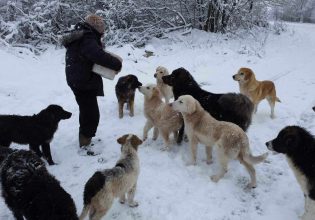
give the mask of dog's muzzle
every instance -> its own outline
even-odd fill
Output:
[[[268,149],[272,151],[274,151],[272,143],[272,141],[267,142],[265,143]]]

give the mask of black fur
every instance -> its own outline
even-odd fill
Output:
[[[89,179],[85,185],[84,192],[84,196],[83,201],[84,199],[84,205],[90,204],[91,200],[103,187],[105,183],[105,177],[101,172],[97,171],[98,172],[95,172],[93,176]]]
[[[44,163],[33,151],[20,150],[10,154],[3,162],[1,172],[2,195],[7,205],[10,209],[17,220],[23,220],[23,216],[28,220],[78,220],[75,205],[70,195],[61,187],[59,182],[54,177],[48,173]]]
[[[134,101],[135,93],[136,89],[143,85],[142,84],[142,83],[138,81],[138,78],[134,75],[130,74],[125,76],[119,78],[119,79],[115,87],[116,96],[119,104],[119,118],[123,118],[123,107],[125,103],[127,103],[127,107],[130,111],[129,115],[132,117],[134,114]]]
[[[202,107],[212,115],[215,119],[222,121],[228,121],[236,124],[246,131],[251,123],[252,116],[254,108],[253,104],[250,99],[245,96],[241,94],[232,93],[222,94],[217,94],[211,93],[200,88],[200,87],[189,72],[183,68],[180,68],[173,71],[170,75],[162,77],[163,81],[170,86],[172,86],[175,100],[182,95],[190,95],[199,101]]]
[[[29,144],[31,150],[35,151],[40,158],[43,155],[50,165],[53,165],[54,163],[51,156],[50,147],[50,142],[52,141],[54,133],[57,131],[59,120],[67,119],[71,117],[71,113],[66,111],[61,107],[57,105],[49,105],[48,107],[37,114],[32,116],[4,115],[0,115],[0,146],[9,147],[12,142],[20,144]],[[40,145],[42,148],[42,153],[40,150]]]
[[[311,109],[313,109],[314,112],[315,110],[315,106]]]
[[[0,167],[2,163],[7,157],[8,156],[15,151],[15,150],[8,148],[0,147]]]
[[[135,90],[141,86],[142,86],[142,83],[138,81],[138,78],[134,75],[130,74],[126,76],[120,77],[115,87],[115,90],[118,101],[121,101],[125,103],[129,101],[130,100],[134,100]]]
[[[309,195],[308,195],[311,199],[315,200],[315,140],[313,135],[303,128],[298,126],[288,126],[281,130],[276,138],[271,141],[272,145],[274,151],[285,154],[291,159],[293,163],[296,167],[298,169],[304,174],[308,181],[309,185]],[[266,144],[268,147],[268,142]]]

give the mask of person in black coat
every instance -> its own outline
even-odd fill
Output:
[[[100,115],[97,100],[97,96],[104,96],[102,77],[92,72],[93,65],[96,64],[109,68],[116,71],[120,71],[122,67],[122,63],[119,59],[104,51],[101,41],[102,36],[104,35],[105,27],[104,21],[100,16],[94,15],[90,15],[85,18],[85,21],[77,24],[74,31],[64,37],[62,44],[67,48],[66,57],[66,76],[67,82],[74,94],[80,111],[79,120],[80,125],[79,134],[79,139],[80,147],[86,148],[91,144],[91,140],[95,135],[98,126]]]

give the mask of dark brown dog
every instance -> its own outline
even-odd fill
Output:
[[[118,100],[119,108],[119,118],[123,118],[123,107],[126,102],[127,104],[127,109],[129,109],[129,114],[132,118],[134,115],[134,104],[135,90],[141,86],[142,86],[142,83],[138,81],[138,79],[135,75],[129,74],[129,75],[121,77],[119,79],[117,83],[115,88],[116,96]]]

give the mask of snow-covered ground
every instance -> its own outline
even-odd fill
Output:
[[[129,45],[119,48],[107,48],[124,58],[124,66],[120,76],[127,74],[135,74],[143,84],[155,82],[153,75],[157,66],[162,65],[171,70],[180,67],[188,69],[205,89],[212,92],[238,92],[238,84],[231,78],[241,66],[251,67],[259,80],[274,80],[281,103],[276,105],[276,119],[272,120],[269,116],[270,110],[266,100],[261,103],[248,132],[252,150],[255,155],[266,152],[265,142],[275,137],[280,129],[287,125],[298,124],[305,127],[315,134],[315,113],[310,109],[315,103],[315,25],[299,24],[291,24],[288,31],[280,35],[270,34],[262,46],[259,40],[252,39],[247,41],[229,40],[221,36],[204,33],[196,31],[191,35],[173,40],[153,40],[149,47],[154,50],[155,56],[148,58],[143,57],[144,49],[133,48]],[[262,219],[275,220],[297,220],[304,210],[304,197],[283,156],[270,154],[266,162],[256,166],[258,187],[252,190],[244,189],[250,178],[242,165],[235,161],[230,163],[228,174],[218,183],[211,182],[209,176],[216,172],[218,165],[216,157],[213,165],[206,165],[204,146],[199,146],[197,166],[189,166],[190,150],[187,142],[179,146],[175,145],[170,152],[160,151],[162,140],[154,142],[150,137],[139,150],[141,166],[136,199],[141,205],[135,209],[115,202],[105,219],[117,219],[126,220],[130,219],[157,220],[163,219],[258,220]],[[120,154],[120,148],[116,141],[119,136],[128,133],[134,133],[141,137],[145,119],[143,115],[143,95],[137,92],[135,104],[135,117],[131,118],[126,113],[123,119],[118,119],[117,103],[114,90],[118,77],[114,81],[104,80],[105,97],[99,98],[101,118],[97,136],[103,140],[98,145],[102,150],[102,154],[94,157],[78,156],[78,109],[73,95],[66,83],[64,71],[64,50],[51,49],[41,56],[37,57],[2,48],[0,52],[0,114],[19,114],[23,115],[34,114],[52,103],[59,104],[73,113],[73,118],[62,121],[51,145],[53,158],[58,165],[48,167],[49,171],[54,174],[61,184],[72,196],[80,213],[83,205],[82,197],[84,184],[96,170],[113,167]],[[0,220],[14,219],[1,197],[0,197]],[[12,144],[20,149],[28,147]]]

